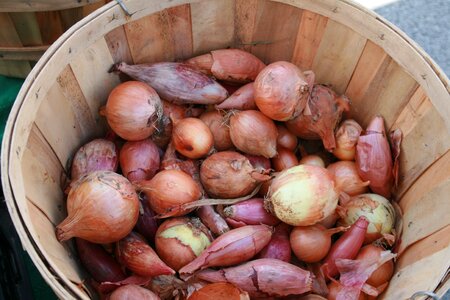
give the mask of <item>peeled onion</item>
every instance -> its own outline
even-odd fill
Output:
[[[299,165],[283,171],[272,180],[269,193],[269,206],[271,210],[281,221],[294,226],[303,226],[312,225],[324,219],[330,215],[335,211],[338,200],[338,194],[333,181],[326,169],[320,167],[307,165]]]
[[[335,134],[336,140],[336,147],[333,151],[333,153],[338,159],[343,160],[354,160],[356,152],[356,145],[359,137],[362,131],[362,128],[355,120],[349,119],[343,121],[337,130]]]
[[[299,164],[298,160],[295,154],[295,153],[288,149],[279,146],[277,150],[277,155],[271,159],[272,165],[275,171],[281,171],[295,166]]]
[[[269,179],[269,176],[261,174],[253,167],[248,159],[244,155],[231,151],[222,151],[214,154],[208,157],[201,165],[200,174],[201,182],[208,195],[219,198],[235,198],[244,196],[249,194],[256,188],[259,183]]]
[[[160,156],[158,147],[149,139],[138,141],[130,141],[124,144],[120,152],[120,165],[123,173],[132,183],[151,179],[155,174],[159,168],[160,162]]]
[[[355,196],[367,192],[368,190],[369,181],[363,182],[359,175],[355,162],[351,161],[339,161],[329,165],[327,169],[335,180],[336,186],[339,191],[342,191],[351,196]]]
[[[367,244],[377,239],[382,237],[383,234],[391,234],[395,224],[396,213],[393,207],[387,199],[382,196],[375,194],[364,194],[353,197],[343,205],[346,211],[346,216],[340,219],[338,222],[344,226],[352,225],[360,216],[366,217],[369,222],[364,242]]]
[[[278,134],[277,141],[277,145],[283,147],[292,151],[294,151],[297,146],[298,142],[297,138],[293,133],[289,132],[285,126],[281,125],[277,125],[277,130]]]
[[[201,190],[197,183],[189,175],[182,171],[178,170],[163,170],[155,175],[152,180],[141,182],[140,187],[146,195],[150,206],[156,213],[162,214],[177,206],[197,200],[201,197]],[[188,213],[188,211],[181,210],[174,215],[177,216],[183,215]]]
[[[233,147],[233,144],[231,140],[229,128],[224,119],[224,116],[218,111],[209,111],[211,112],[206,112],[202,114],[199,118],[209,127],[213,136],[214,142],[214,148],[219,151],[227,150]]]
[[[211,150],[214,144],[214,138],[208,126],[198,118],[186,118],[175,123],[172,134],[172,141],[177,151],[188,158],[197,159],[207,155]]]
[[[56,227],[56,236],[59,242],[65,241],[73,237],[78,237],[94,243],[108,243],[115,242],[126,236],[132,229],[137,221],[139,213],[139,202],[138,197],[133,186],[127,179],[120,175],[109,171],[98,171],[81,178],[73,184],[67,199],[67,210],[68,214],[67,218]]]
[[[108,123],[115,133],[124,139],[130,141],[135,141],[144,139],[150,136],[155,130],[157,122],[162,114],[162,104],[158,95],[154,89],[145,83],[137,81],[129,81],[120,84],[113,89],[109,95],[104,112]]]
[[[183,218],[171,218],[162,223],[158,229],[155,241],[156,250],[159,256],[165,263],[176,271],[177,271],[195,259],[205,248],[209,246],[213,239],[207,228],[202,224],[198,218]]]
[[[275,156],[277,152],[276,148],[277,136],[277,130],[273,121],[260,112],[255,110],[245,110],[247,111],[234,112],[230,118],[230,136],[233,143],[238,149],[246,153],[254,155],[258,155],[270,158]]]

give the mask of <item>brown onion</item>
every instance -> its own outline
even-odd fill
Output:
[[[293,133],[289,132],[285,126],[283,125],[278,124],[277,127],[278,136],[277,139],[277,146],[280,146],[290,150],[293,151],[296,149],[298,142],[297,138]]]
[[[156,173],[159,168],[160,162],[160,156],[158,147],[149,139],[138,141],[130,141],[124,144],[120,152],[120,166],[125,177],[133,183],[151,179]]]
[[[359,137],[362,131],[362,128],[355,120],[349,119],[343,121],[337,130],[335,134],[336,140],[336,147],[333,151],[333,153],[338,159],[343,160],[354,160],[356,152],[356,145]]]
[[[329,294],[328,295],[327,299],[330,300],[337,300],[338,293],[343,289],[343,287],[339,282],[335,281],[331,281],[328,285]],[[359,295],[358,299],[354,299],[357,300],[366,300],[367,298],[366,294],[365,294],[361,292]]]
[[[272,165],[275,171],[282,171],[282,170],[290,168],[299,164],[298,160],[295,154],[290,150],[279,146],[277,150],[277,155],[271,159]]]
[[[227,125],[223,115],[218,111],[209,111],[211,112],[206,112],[202,114],[199,118],[208,126],[213,136],[214,142],[214,148],[219,151],[227,150],[233,147],[233,144],[231,140],[229,127]]]
[[[208,157],[201,165],[200,174],[201,182],[209,196],[220,198],[235,198],[247,195],[253,191],[259,183],[269,179],[269,176],[258,173],[245,156],[236,152],[230,151],[222,151],[214,154]]]
[[[366,193],[368,190],[369,181],[363,182],[358,174],[357,168],[355,163],[351,161],[339,161],[329,165],[327,169],[335,181],[337,189],[351,196],[355,196],[361,194]]]
[[[331,246],[331,236],[336,233],[343,231],[345,228],[338,228],[326,229],[324,226],[317,224],[310,226],[298,226],[293,229],[290,235],[290,241],[291,247],[294,253],[299,260],[309,263],[319,262],[321,260],[328,254]]]
[[[386,283],[390,280],[393,275],[394,271],[394,264],[393,260],[389,260],[382,265],[376,270],[372,273],[366,283],[373,286],[377,288]],[[362,247],[355,260],[363,260],[368,259],[372,257],[376,257],[379,258],[381,253],[383,249],[372,244]]]
[[[158,95],[154,89],[145,83],[137,81],[129,81],[120,84],[113,89],[109,95],[105,108],[101,113],[105,115],[110,126],[119,136],[129,141],[135,141],[144,139],[148,137],[154,132],[158,121],[162,114],[162,104]]]
[[[255,96],[255,102],[260,111],[271,119],[281,121],[287,121],[301,114],[306,105],[309,94],[309,87],[307,78],[297,66],[291,63],[284,61],[280,61],[271,64],[264,68],[258,75],[254,82]]]
[[[322,85],[314,85],[312,92],[305,109],[302,114],[286,123],[287,128],[296,135],[304,139],[322,139],[325,149],[331,151],[336,147],[334,131],[340,120],[342,113],[349,110],[349,99],[344,95],[338,97],[332,89]]]
[[[72,162],[71,173],[71,177],[72,181],[76,181],[81,177],[95,171],[109,171],[116,172],[118,165],[118,152],[114,143],[105,139],[95,139],[79,148],[74,157]]]
[[[257,109],[256,105],[254,101],[254,91],[253,82],[245,85],[241,87],[237,90],[221,103],[214,106],[217,109],[227,109],[248,110],[252,110]]]
[[[171,218],[162,223],[158,229],[155,241],[156,250],[159,256],[165,263],[176,271],[177,271],[195,259],[205,248],[209,246],[213,239],[207,228],[202,224],[198,218]]]
[[[73,184],[67,199],[67,207],[68,217],[56,227],[56,236],[59,242],[65,241],[73,237],[79,237],[94,243],[108,243],[115,242],[126,236],[132,229],[137,221],[139,213],[139,202],[138,197],[133,186],[127,179],[120,175],[109,171],[98,171],[81,178]]]
[[[233,143],[238,149],[246,153],[254,155],[260,155],[269,158],[274,157],[276,154],[277,129],[273,121],[268,118],[260,112],[255,110],[248,110],[246,111],[234,112],[230,118],[230,136]]]
[[[109,297],[109,300],[132,300],[137,299],[154,300],[158,300],[161,298],[151,291],[145,288],[141,287],[137,285],[129,284],[130,285],[125,285],[120,287],[113,292]]]
[[[140,182],[140,187],[146,195],[150,206],[156,213],[162,214],[179,205],[195,201],[201,197],[201,191],[199,187],[192,177],[180,170],[163,170],[155,175],[152,180]],[[175,216],[179,216],[189,213],[183,210],[176,213]]]
[[[248,293],[242,291],[230,283],[222,282],[215,283],[209,284],[194,292],[187,300],[212,300],[210,299],[219,300],[250,300]]]
[[[302,157],[299,162],[299,164],[309,165],[318,166],[324,168],[325,168],[325,163],[323,159],[318,155],[316,155],[310,154],[312,155],[307,155]]]
[[[199,119],[195,118],[186,118],[175,123],[172,134],[172,141],[177,151],[188,158],[195,159],[205,156],[210,152],[214,144],[214,138],[208,126]]]
[[[176,273],[162,261],[155,252],[145,241],[142,237],[132,231],[130,234],[118,242],[116,248],[116,256],[119,262],[120,262],[133,272],[138,275],[146,277],[150,277],[162,275],[168,275]]]

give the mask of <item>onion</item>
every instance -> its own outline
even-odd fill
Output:
[[[218,111],[209,111],[211,112],[206,112],[202,114],[199,118],[208,126],[213,136],[214,142],[214,148],[219,151],[227,150],[233,147],[233,144],[230,137],[230,132],[229,128],[224,119],[223,115]]]
[[[298,160],[295,154],[290,150],[279,146],[277,150],[277,155],[271,159],[272,165],[275,171],[281,171],[295,166],[299,164]]]
[[[309,263],[319,262],[321,260],[328,254],[331,246],[331,236],[336,233],[343,231],[346,228],[337,228],[327,229],[323,226],[319,224],[316,224],[311,226],[298,226],[293,229],[290,235],[290,241],[291,247],[294,253],[299,260]]]
[[[247,111],[234,112],[230,118],[230,136],[233,143],[238,149],[246,153],[254,155],[260,155],[269,158],[273,157],[277,154],[276,150],[277,130],[274,122],[258,111],[254,110],[247,110]]]
[[[305,155],[307,156],[303,156],[299,162],[299,164],[309,165],[318,166],[324,168],[325,168],[325,163],[323,159],[318,155]]]
[[[257,257],[260,258],[269,258],[278,259],[286,262],[290,262],[291,258],[291,247],[289,239],[290,226],[284,223],[281,223],[275,227],[275,230],[270,241],[267,246],[263,248]]]
[[[109,300],[132,300],[137,299],[154,300],[158,300],[161,298],[151,291],[145,288],[141,287],[137,285],[129,284],[130,285],[125,285],[120,287],[113,292],[109,297]]]
[[[254,225],[263,224],[272,226],[280,223],[280,220],[268,212],[264,208],[264,199],[260,198],[253,198],[227,207],[224,209],[222,214],[226,219],[227,222],[233,227],[239,227],[247,225]]]
[[[262,156],[251,155],[249,154],[244,154],[245,157],[249,160],[251,164],[255,169],[263,171],[263,170],[267,170],[271,169],[271,163],[269,159]]]
[[[287,128],[296,135],[304,139],[322,139],[325,149],[331,151],[336,147],[334,131],[340,120],[342,113],[349,110],[349,99],[344,95],[337,97],[336,93],[331,89],[322,85],[314,85],[312,92],[305,109],[298,117],[286,123]]]
[[[194,292],[187,300],[212,300],[210,299],[219,300],[250,300],[248,293],[241,291],[240,289],[229,283],[224,282],[215,283],[209,284]]]
[[[141,182],[140,187],[146,195],[150,206],[156,213],[162,214],[179,205],[192,202],[199,199],[201,196],[201,191],[199,187],[192,177],[180,170],[163,170],[155,175],[152,180]],[[180,210],[173,216],[180,216],[188,213],[189,211]]]
[[[135,141],[147,138],[155,131],[156,125],[162,114],[162,104],[158,95],[154,89],[143,82],[133,81],[129,81],[120,84],[113,89],[109,95],[106,105],[105,110],[100,112],[106,116],[109,126],[122,138],[129,141]]]
[[[158,228],[158,224],[157,220],[155,216],[155,212],[147,204],[147,199],[140,199],[140,203],[141,207],[139,217],[135,227],[135,230],[143,236],[152,244],[154,243],[154,239]]]
[[[355,163],[351,161],[339,161],[329,165],[327,169],[335,181],[337,189],[351,196],[355,196],[367,192],[368,190],[369,181],[363,182],[358,174],[357,168]]]
[[[277,146],[280,147],[280,146],[290,150],[293,151],[296,149],[298,142],[297,138],[295,135],[288,131],[286,127],[282,125],[278,124],[277,127],[278,136],[277,139]]]
[[[306,105],[309,94],[309,89],[308,80],[300,69],[294,64],[284,61],[279,61],[269,65],[261,71],[255,80],[254,84],[255,94],[255,102],[260,111],[271,119],[281,121],[287,121],[301,114]]]
[[[368,219],[369,223],[365,237],[365,243],[369,243],[383,236],[383,234],[391,234],[394,227],[396,216],[394,208],[386,198],[376,194],[364,194],[352,197],[349,201],[345,203],[343,207],[345,208],[346,212],[345,216],[340,219],[338,222],[344,226],[348,226],[354,223],[361,215]]]
[[[162,261],[155,252],[145,241],[142,237],[132,231],[130,234],[118,242],[116,248],[116,256],[119,262],[120,262],[133,272],[138,275],[146,277],[150,277],[162,275],[168,275],[176,273]]]
[[[312,225],[324,219],[334,212],[338,201],[338,193],[335,188],[334,183],[331,177],[325,169],[320,167],[307,165],[299,165],[283,171],[273,179],[270,187],[268,204],[271,210],[281,221],[294,226],[303,226]]]
[[[252,110],[257,109],[256,105],[254,101],[254,90],[253,83],[248,83],[235,91],[231,96],[226,99],[221,103],[215,106],[216,109],[227,109],[248,110]]]
[[[333,213],[321,221],[317,223],[323,226],[328,229],[334,227],[334,226],[339,218],[339,215],[335,212]]]
[[[166,148],[171,139],[172,135],[173,126],[172,119],[177,121],[186,117],[186,112],[187,108],[182,105],[178,105],[162,100],[163,114],[157,124],[157,130],[152,134],[151,138],[154,143],[160,148]]]
[[[208,126],[200,120],[196,118],[186,118],[175,123],[172,135],[172,141],[177,151],[188,158],[195,159],[205,156],[210,152],[214,144],[214,138]]]
[[[82,239],[76,238],[76,243],[78,255],[82,264],[85,268],[91,275],[95,281],[100,282],[106,282],[104,281],[114,282],[122,280],[126,278],[119,264],[105,251],[101,245],[91,243]]]
[[[151,179],[155,174],[159,168],[160,162],[160,156],[158,147],[149,139],[138,141],[129,141],[123,146],[120,152],[120,164],[123,174],[133,183]]]
[[[377,288],[386,283],[390,280],[393,275],[394,271],[394,265],[393,260],[389,260],[382,265],[375,271],[372,273],[366,283]],[[362,247],[355,260],[365,260],[370,258],[375,257],[379,258],[381,253],[383,249],[372,244]]]
[[[198,208],[197,213],[198,216],[201,220],[208,228],[209,230],[217,236],[219,236],[226,232],[228,232],[230,229],[228,225],[221,215],[217,213],[212,205],[206,205]]]
[[[177,271],[195,259],[206,248],[210,245],[213,239],[209,231],[201,222],[198,218],[180,218],[172,218],[167,220],[161,224],[156,235],[156,250],[161,259],[172,268]]]
[[[336,300],[338,299],[337,296],[339,292],[343,289],[343,287],[339,282],[335,281],[331,281],[328,285],[329,294],[328,295],[327,299],[330,300]],[[367,297],[364,293],[360,293],[358,299],[355,300],[366,300],[367,298]]]
[[[236,152],[228,151],[222,151],[214,154],[208,157],[201,165],[200,174],[201,182],[208,195],[219,198],[235,198],[247,195],[253,191],[259,183],[269,179],[269,176],[258,173],[245,156]]]
[[[338,159],[343,160],[354,160],[356,152],[356,146],[358,139],[361,134],[362,130],[361,126],[354,120],[349,119],[343,121],[337,130],[335,135],[336,139],[336,147],[333,151],[333,153]]]
[[[73,184],[72,188],[68,196],[67,205],[68,217],[56,227],[56,236],[59,242],[65,241],[73,237],[79,237],[94,243],[108,243],[115,242],[126,236],[132,229],[137,221],[139,213],[139,200],[133,186],[127,179],[120,175],[109,171],[98,171],[81,178]]]
[[[305,296],[303,296],[297,300],[327,300],[327,299],[319,295],[315,294],[309,294]]]
[[[360,217],[350,228],[350,229],[343,234],[332,246],[326,257],[323,262],[322,270],[326,278],[329,277],[333,277],[339,274],[339,272],[336,266],[336,259],[354,259],[357,255],[363,243],[368,224],[368,220],[364,217]]]
[[[96,139],[79,148],[74,157],[72,162],[71,173],[71,177],[72,181],[76,181],[81,177],[95,171],[109,171],[116,172],[118,165],[118,156],[117,149],[114,143],[105,139]]]

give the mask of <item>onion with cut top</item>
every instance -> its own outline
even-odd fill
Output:
[[[321,167],[306,165],[299,165],[283,171],[272,180],[269,193],[268,205],[270,209],[281,221],[294,226],[303,226],[312,225],[324,219],[330,215],[335,211],[338,200],[338,194],[333,181],[327,170]]]

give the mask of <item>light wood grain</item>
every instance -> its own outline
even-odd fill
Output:
[[[0,60],[0,74],[7,76],[23,78],[25,78],[31,70],[31,66],[29,62],[27,61],[6,61]]]
[[[30,60],[37,61],[49,47],[48,45],[44,46],[24,47],[0,47],[0,60],[16,60],[20,61],[25,60]]]
[[[15,27],[14,23],[9,14],[7,13],[0,12],[0,45],[3,46],[8,47],[13,47],[22,46],[22,43],[20,39],[19,35],[16,30]]]
[[[84,14],[83,7],[76,7],[78,8],[73,8],[62,10],[59,13],[63,29],[66,30],[68,29],[81,19],[83,18]]]
[[[63,33],[65,28],[63,26],[62,22],[61,17],[58,11],[50,11],[48,12],[35,12],[36,16],[39,27],[41,32],[42,40],[44,44],[51,44],[59,38]]]
[[[59,10],[83,6],[100,0],[32,0],[34,1],[26,0],[0,0],[0,12],[4,11],[7,12],[43,11]]]
[[[130,51],[125,31],[123,26],[119,26],[111,31],[105,35],[105,39],[114,62],[116,63],[121,62],[125,62],[128,64],[133,64],[133,60]]]
[[[10,17],[14,24],[14,26],[20,38],[22,45],[27,46],[36,46],[43,45],[43,41],[39,29],[39,25],[35,13],[31,12],[25,12],[23,13],[9,13]]]
[[[253,40],[252,40],[255,24],[256,18],[256,14],[258,10],[258,3],[261,1],[255,0],[235,0],[235,15],[234,19],[235,25],[235,47],[243,49],[247,51],[251,51],[252,44]]]
[[[298,66],[303,70],[309,70],[312,68],[314,59],[316,55],[328,21],[328,18],[304,9],[302,15],[300,25],[296,39],[292,62]]]

